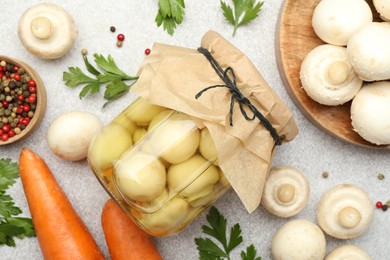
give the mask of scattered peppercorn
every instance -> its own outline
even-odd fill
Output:
[[[84,47],[81,51],[82,55],[85,56],[88,54],[88,50],[85,48]]]
[[[25,69],[5,61],[1,59],[0,64],[1,77],[0,78],[0,140],[4,142],[15,136],[20,134],[26,127],[29,124],[35,113],[37,100],[36,91],[36,82],[30,78]]]
[[[117,36],[117,40],[120,41],[124,41],[125,39],[125,38],[124,34],[118,34]]]
[[[111,26],[110,29],[111,32],[115,32],[116,30],[117,29],[113,26]]]
[[[383,204],[381,201],[379,201],[376,203],[376,207],[379,209],[382,208]]]
[[[378,179],[381,180],[383,180],[385,178],[384,174],[380,173],[378,175]]]
[[[329,174],[328,172],[323,172],[322,175],[323,178],[328,178]]]
[[[388,207],[386,204],[382,206],[382,210],[385,211],[387,211]]]
[[[151,51],[148,47],[147,49],[145,49],[144,53],[146,54],[144,55],[148,55],[152,52]]]
[[[117,41],[116,45],[118,46],[116,47],[122,47],[123,43],[122,41]]]

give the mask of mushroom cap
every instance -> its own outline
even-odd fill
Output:
[[[314,10],[312,20],[312,25],[315,32],[319,38],[326,42],[334,45],[345,46],[352,35],[363,26],[373,21],[373,16],[369,6],[365,0],[345,0],[341,1],[337,0],[321,0]]]
[[[390,40],[390,23],[386,22],[374,22],[364,26],[349,39],[347,49],[348,60],[349,60],[359,77],[366,81],[372,81],[390,79],[390,50],[389,46]]]
[[[352,102],[351,109],[351,116],[353,129],[362,137],[369,142],[379,145],[383,145],[390,144],[390,113],[387,111],[390,111],[390,82],[386,81],[379,82],[371,83],[365,85],[358,93]]]
[[[273,238],[271,247],[272,255],[274,260],[315,260],[324,258],[326,250],[326,242],[324,234],[318,226],[311,222],[303,219],[295,219],[297,220],[292,220],[284,224],[277,232]]]
[[[388,0],[373,0],[373,3],[377,12],[379,13],[382,20],[390,22],[390,1]]]
[[[335,248],[325,259],[326,260],[341,260],[339,259],[346,260],[371,260],[371,258],[366,251],[365,252],[362,248],[352,245],[346,245]]]
[[[323,194],[319,202],[317,209],[317,219],[320,226],[328,235],[341,239],[348,239],[360,236],[368,227],[372,220],[374,212],[374,206],[367,192],[361,188],[351,184],[340,184],[332,188]]]
[[[287,218],[297,214],[306,206],[310,192],[309,184],[306,177],[296,168],[289,166],[280,166],[272,169],[266,182],[261,202],[265,209],[276,216]]]
[[[72,18],[69,13],[60,6],[50,3],[41,3],[31,7],[24,12],[19,21],[18,32],[19,37],[22,43],[27,50],[34,55],[43,59],[56,59],[61,57],[67,53],[72,46],[77,36],[77,30]]]
[[[360,89],[363,83],[363,82],[355,73],[347,59],[347,55],[346,48],[327,44],[314,48],[305,58],[302,63],[300,73],[300,77],[302,85],[307,94],[314,100],[320,104],[333,106],[342,104],[352,99]]]

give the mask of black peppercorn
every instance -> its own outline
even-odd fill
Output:
[[[115,32],[116,30],[117,29],[113,26],[111,26],[110,29],[111,32]]]
[[[385,205],[382,206],[382,210],[385,211],[387,211],[388,207],[389,206],[385,204]]]

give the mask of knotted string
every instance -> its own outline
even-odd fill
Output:
[[[200,47],[197,50],[205,56],[209,62],[220,78],[224,81],[225,85],[215,85],[207,87],[202,90],[196,94],[195,98],[198,99],[202,94],[210,89],[220,87],[224,87],[228,88],[231,94],[230,111],[229,119],[230,121],[230,126],[233,126],[233,110],[235,101],[237,101],[239,104],[241,112],[247,121],[252,121],[256,118],[258,118],[267,130],[268,130],[275,141],[276,145],[281,145],[282,141],[280,137],[269,121],[260,113],[257,109],[240,91],[237,86],[236,81],[235,73],[231,67],[227,67],[224,71],[208,50],[204,48]],[[248,115],[244,108],[245,106],[249,108],[253,113],[252,117]]]

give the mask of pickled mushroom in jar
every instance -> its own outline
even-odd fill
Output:
[[[169,119],[154,129],[151,138],[151,142],[153,145],[155,153],[170,163],[174,164],[183,162],[191,157],[196,151],[199,145],[200,137],[200,132],[194,121],[192,121],[188,115],[181,113],[176,113],[169,117]]]
[[[150,123],[153,118],[161,112],[166,109],[166,108],[156,105],[151,104],[143,98],[139,98],[127,108],[124,112],[127,118],[139,125],[142,126],[146,126]]]
[[[215,161],[214,164],[217,165],[219,164],[218,158],[218,154],[213,140],[211,135],[209,131],[205,126],[201,131],[201,135],[200,139],[199,150],[202,156],[206,158],[207,160],[211,161]]]
[[[133,135],[137,127],[137,125],[132,121],[127,118],[124,113],[122,113],[114,119],[113,122],[114,123],[121,125],[132,135]]]
[[[174,112],[175,111],[169,109],[161,112],[152,119],[148,127],[148,132],[150,132],[152,130],[161,123],[172,115]]]
[[[136,143],[141,139],[147,134],[147,130],[143,127],[137,127],[134,132],[133,135],[133,142]]]
[[[127,149],[131,147],[133,143],[131,136],[125,128],[118,124],[114,123],[110,123],[108,126],[104,127],[102,131],[98,134],[92,142],[89,150],[88,159],[91,164],[98,169],[105,170],[113,166],[113,161],[118,159]]]
[[[125,156],[115,163],[114,168],[117,185],[121,193],[130,199],[142,202],[147,201],[151,201],[160,196],[164,192],[166,185],[166,173],[164,165],[155,156],[139,152],[129,156]]]
[[[180,192],[180,196],[187,198],[198,198],[206,195],[211,192],[214,184],[218,182],[219,178],[219,173],[217,167],[213,165],[208,161],[201,156],[197,154],[192,157],[186,161],[179,164],[171,165],[168,170],[167,177],[168,186],[171,190],[176,192]]]

